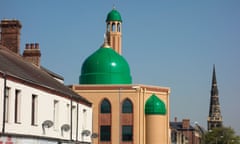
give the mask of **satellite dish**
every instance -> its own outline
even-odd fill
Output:
[[[91,132],[88,130],[83,130],[82,133],[83,137],[85,134],[85,136],[89,136]]]
[[[61,126],[61,130],[66,132],[70,130],[70,125],[69,124],[65,124]]]
[[[50,120],[45,120],[42,124],[43,129],[44,128],[48,128],[52,127],[54,123]]]
[[[42,124],[43,134],[45,134],[45,128],[49,128],[53,126],[55,124],[50,120],[45,120]]]
[[[98,134],[96,133],[92,133],[91,138],[97,138],[98,136]]]

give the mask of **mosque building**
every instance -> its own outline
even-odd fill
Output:
[[[102,46],[94,52],[83,62],[79,79],[79,84],[71,85],[70,88],[80,95],[82,96],[92,103],[93,110],[92,133],[92,142],[95,144],[170,144],[170,128],[169,124],[170,116],[169,102],[170,88],[166,87],[138,84],[133,84],[130,67],[126,59],[121,55],[122,35],[122,19],[120,14],[114,7],[108,14],[106,20],[106,37]]]

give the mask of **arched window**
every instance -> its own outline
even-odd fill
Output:
[[[112,25],[112,32],[116,32],[116,24],[114,22]]]
[[[133,107],[132,102],[128,99],[124,100],[124,101],[122,105],[122,113],[133,113]]]
[[[133,104],[130,99],[125,99],[122,104],[122,119],[125,120],[123,119],[128,119],[128,122],[125,122],[123,126],[122,124],[122,141],[129,141],[127,142],[133,141]]]
[[[110,102],[106,99],[104,99],[101,104],[101,113],[111,113],[111,106]]]
[[[111,141],[111,104],[109,100],[107,99],[103,99],[102,103],[101,101],[100,110],[100,126],[99,124],[100,132],[100,141]],[[104,123],[101,122],[104,121]]]
[[[117,31],[120,32],[121,30],[120,23],[118,23],[117,26]]]
[[[107,26],[107,32],[110,32],[110,27],[111,29],[110,24],[111,23],[108,23]]]

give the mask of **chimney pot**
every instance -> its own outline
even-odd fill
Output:
[[[174,122],[177,122],[177,117],[175,117],[174,120]]]
[[[23,56],[25,60],[34,64],[39,67],[40,67],[40,61],[41,53],[39,47],[39,43],[27,43],[26,46],[26,48],[23,53]]]
[[[39,49],[39,43],[35,43],[35,49]]]
[[[31,49],[34,49],[34,44],[33,43],[29,44],[31,45]]]
[[[25,43],[25,49],[29,49],[30,47],[31,46],[27,43],[26,45]]]

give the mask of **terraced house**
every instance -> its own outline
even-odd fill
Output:
[[[27,44],[22,55],[20,53],[20,35],[21,25],[20,21],[5,19],[1,21],[0,62],[0,143],[3,144],[27,144],[46,143],[50,144],[69,143],[82,143],[86,144],[91,142],[92,126],[92,104],[84,98],[65,86],[63,77],[56,74],[41,66],[40,60],[41,54],[39,44],[35,43]]]

